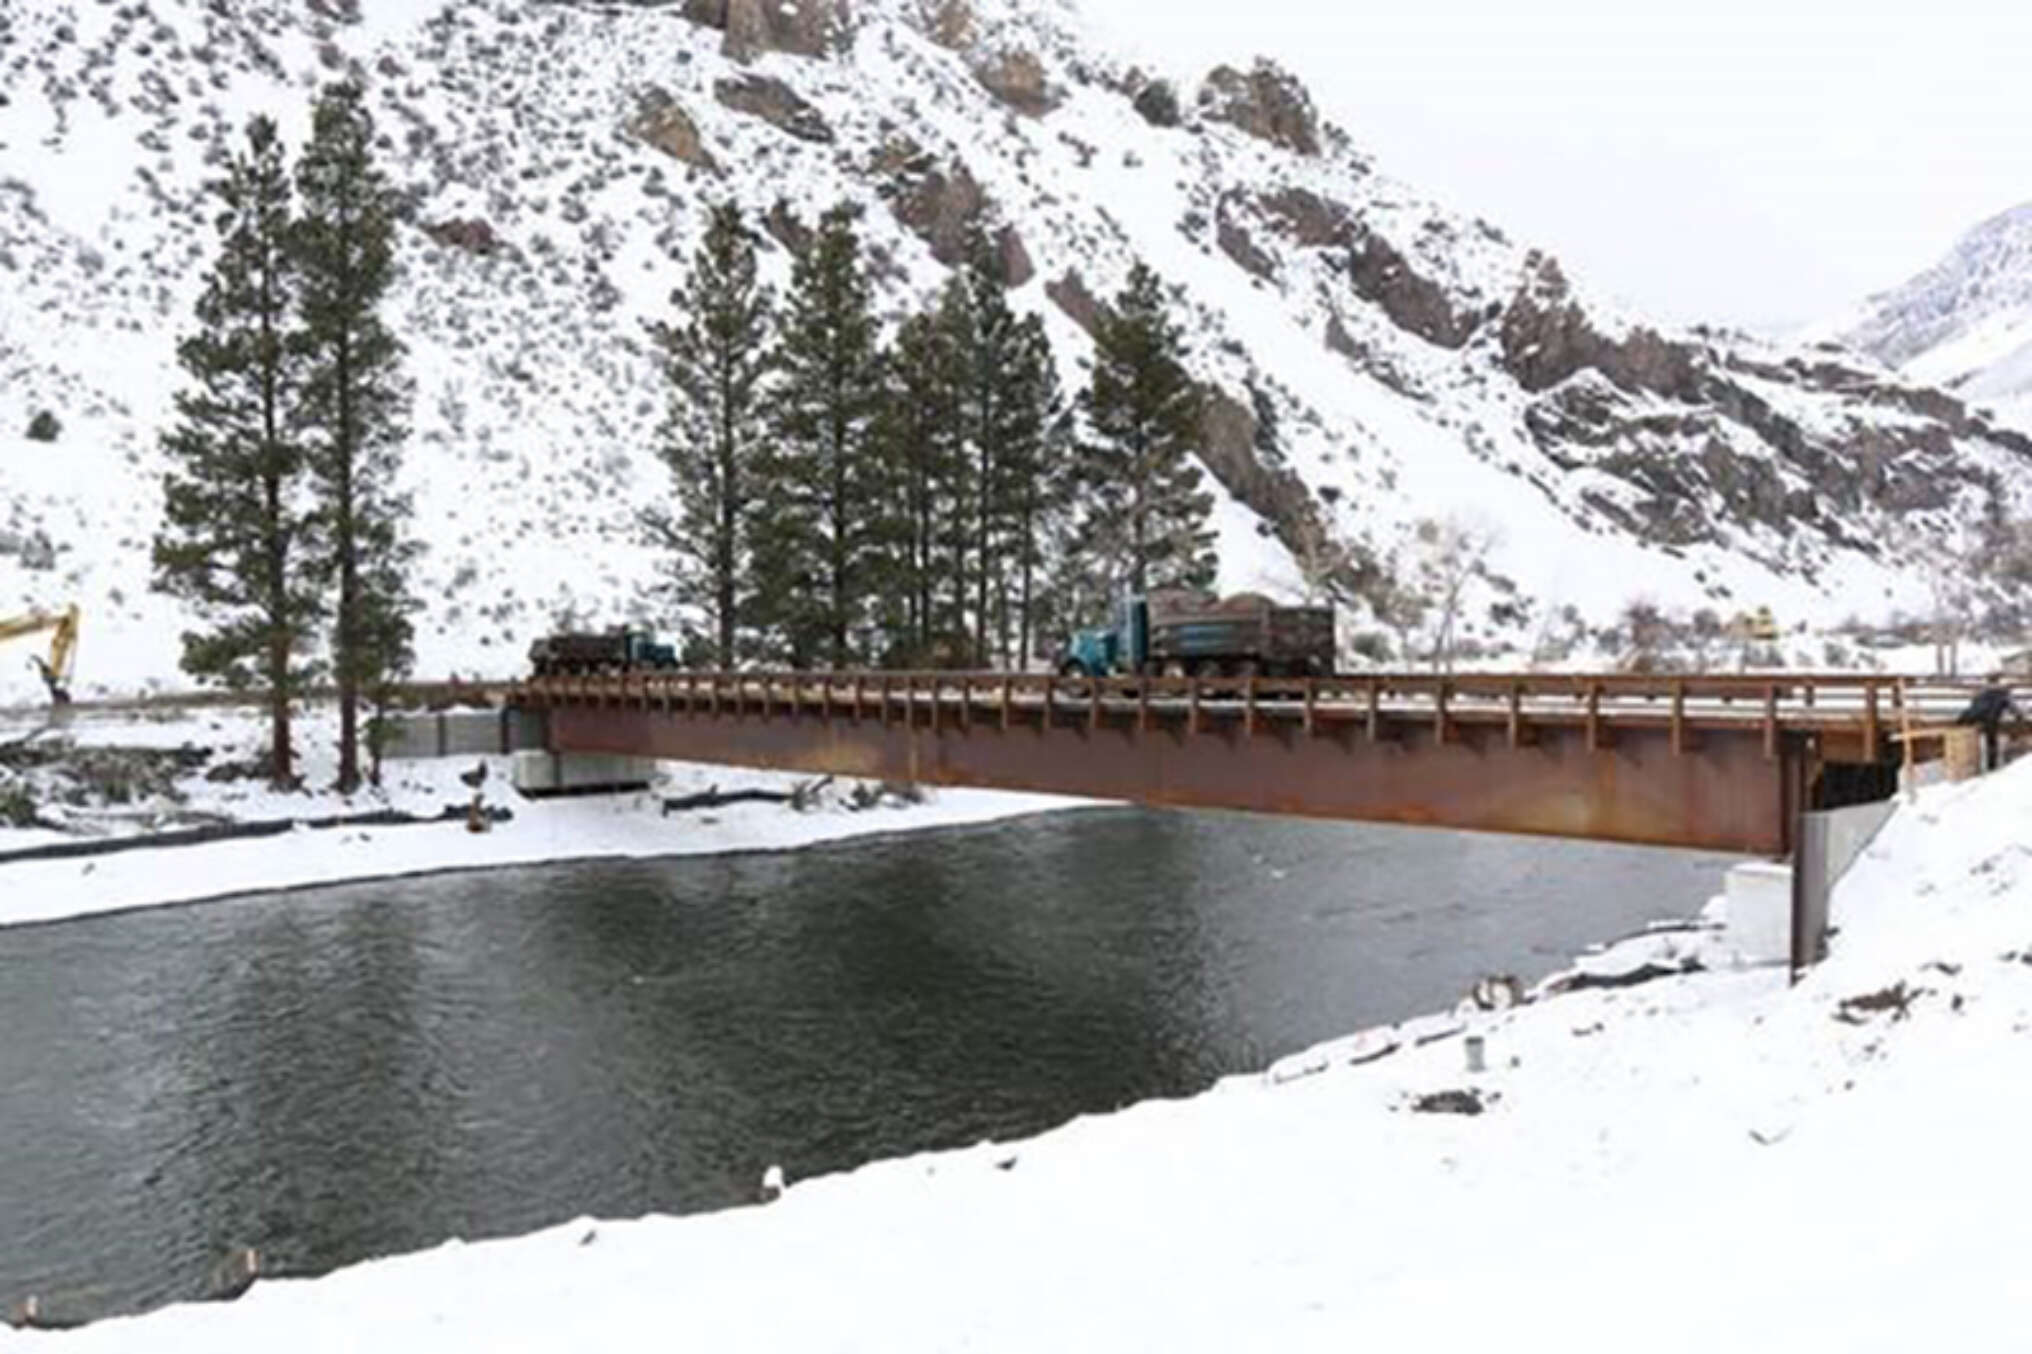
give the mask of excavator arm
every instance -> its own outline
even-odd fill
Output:
[[[80,627],[80,611],[73,603],[61,612],[31,612],[24,616],[0,619],[0,642],[49,631],[53,632],[49,657],[33,656],[32,660],[36,665],[54,704],[67,704],[71,702],[70,684]]]

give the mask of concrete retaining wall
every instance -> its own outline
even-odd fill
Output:
[[[1744,963],[1755,964],[1790,962],[1797,972],[1824,957],[1830,894],[1896,810],[1897,800],[1884,801],[1803,815],[1793,862],[1751,861],[1730,869],[1726,884],[1728,945]]]
[[[438,712],[396,714],[389,718],[389,741],[385,746],[384,759],[393,760],[500,755],[545,747],[545,728],[541,712],[505,709],[486,711],[453,710]]]

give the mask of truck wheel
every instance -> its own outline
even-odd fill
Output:
[[[1075,678],[1082,678],[1089,675],[1084,664],[1076,659],[1068,659],[1060,665],[1059,672],[1060,677]]]

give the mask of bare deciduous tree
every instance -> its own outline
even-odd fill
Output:
[[[1494,528],[1453,515],[1438,519],[1423,519],[1416,525],[1410,545],[1410,576],[1424,597],[1429,627],[1427,653],[1435,673],[1449,673],[1460,642],[1457,631],[1468,583],[1484,570],[1488,555],[1499,538]]]

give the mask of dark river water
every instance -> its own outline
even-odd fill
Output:
[[[196,1296],[228,1246],[257,1245],[271,1267],[304,1273],[461,1237],[514,1234],[577,1217],[706,1210],[751,1200],[765,1166],[780,1162],[793,1179],[899,1154],[1021,1135],[1147,1097],[1184,1095],[1330,1036],[1452,1004],[1483,972],[1545,973],[1588,943],[1694,910],[1720,886],[1725,857],[1232,815],[1096,810],[771,855],[588,864],[368,883],[0,931],[0,1303],[39,1292],[48,1311],[91,1317]]]

